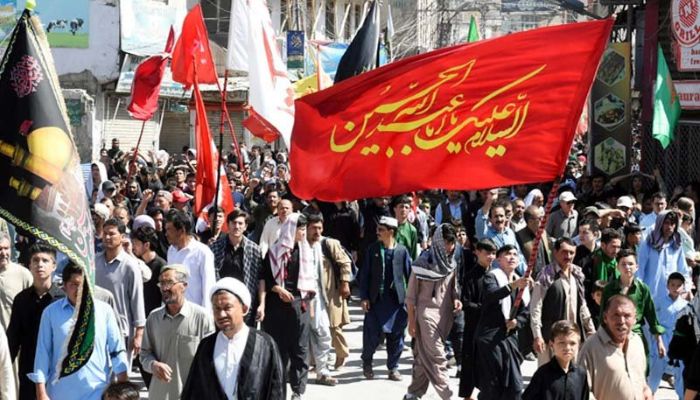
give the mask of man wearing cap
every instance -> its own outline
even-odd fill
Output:
[[[177,189],[179,190],[175,190],[171,193],[172,199],[172,204],[174,208],[183,211],[188,212],[189,201],[191,200],[191,197],[186,194],[181,190]]]
[[[186,300],[184,294],[187,284],[188,276],[187,267],[175,264],[163,267],[158,278],[158,286],[161,292],[164,305],[156,309],[147,318],[143,343],[140,353],[141,364],[145,370],[153,375],[148,390],[150,399],[178,399],[188,375],[199,341],[214,331],[214,326],[211,316],[207,310]]]
[[[572,238],[576,233],[578,218],[578,212],[573,208],[577,199],[571,191],[564,191],[559,196],[559,210],[552,212],[547,223],[546,231],[550,237],[554,240],[564,237]]]
[[[234,278],[227,277],[217,281],[211,291],[211,300],[214,316],[214,320],[219,332],[208,336],[199,343],[186,383],[180,398],[184,400],[228,400],[241,399],[286,400],[286,389],[283,366],[275,341],[265,333],[249,327],[244,323],[244,317],[250,310],[251,297],[246,285]]]
[[[382,216],[377,226],[377,235],[379,240],[369,247],[364,258],[364,265],[359,272],[359,285],[362,309],[365,313],[363,328],[363,349],[362,354],[363,372],[366,379],[373,379],[373,357],[382,332],[386,334],[387,364],[390,379],[396,381],[402,380],[398,368],[398,363],[404,344],[404,331],[407,325],[407,314],[405,306],[406,289],[411,269],[411,258],[407,249],[396,242],[395,236],[398,228],[398,222],[395,218]]]

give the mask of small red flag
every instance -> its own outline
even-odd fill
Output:
[[[195,83],[208,83],[213,84],[217,83],[217,74],[210,48],[207,31],[202,15],[201,6],[197,3],[188,13],[184,20],[181,34],[176,43],[173,53],[171,67],[173,80],[182,84],[188,89]]]
[[[165,69],[173,47],[174,39],[174,31],[171,26],[164,53],[149,57],[140,63],[136,69],[132,84],[131,97],[131,101],[127,109],[132,118],[144,121],[151,119],[158,107],[158,101],[160,88]]]
[[[242,125],[255,136],[262,139],[268,143],[272,143],[280,137],[277,133],[276,128],[270,124],[270,122],[256,112],[254,108],[250,107],[247,109],[248,113],[248,117],[242,121]]]
[[[470,190],[529,183],[551,181],[563,172],[578,120],[614,22],[609,19],[547,27],[438,50],[398,61],[343,81],[325,90],[299,98],[295,104],[295,122],[291,138],[290,157],[292,176],[290,187],[298,198],[332,201],[384,196],[436,188],[459,190]]]
[[[198,85],[194,85],[194,94],[196,111],[195,132],[195,139],[197,151],[197,164],[196,179],[195,202],[195,215],[199,215],[204,207],[213,203],[216,196],[217,182],[217,170],[219,155],[210,134],[206,111]],[[221,172],[221,183],[219,187],[218,206],[228,215],[234,208],[231,189],[225,173]]]

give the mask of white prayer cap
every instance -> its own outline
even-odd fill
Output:
[[[386,216],[382,216],[379,221],[379,224],[390,228],[397,229],[398,227],[398,220],[395,218]]]
[[[105,220],[109,219],[110,215],[110,214],[109,210],[107,206],[101,203],[96,203],[94,206],[94,211],[101,219]]]
[[[184,275],[186,281],[189,277],[189,273],[188,269],[185,265],[181,264],[171,264],[169,265],[163,266],[160,271],[160,275],[161,275],[167,271],[172,270],[176,272]]]
[[[148,226],[154,229],[155,229],[155,222],[152,217],[151,217],[147,215],[140,215],[133,219],[132,231],[133,230],[134,231],[143,226]]]
[[[222,290],[230,293],[236,296],[242,303],[248,307],[250,307],[251,303],[251,296],[249,291],[245,284],[239,280],[234,278],[229,277],[225,277],[216,282],[216,283],[210,292],[210,299],[217,292]]]

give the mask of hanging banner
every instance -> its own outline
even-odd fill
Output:
[[[287,69],[299,69],[304,68],[304,31],[287,31]]]
[[[592,107],[590,129],[591,127],[590,144],[593,172],[601,172],[609,176],[615,176],[629,173],[631,162],[630,94],[631,65],[630,60],[630,43],[611,43],[603,55],[596,79],[591,90],[591,101]]]
[[[165,46],[171,26],[175,29],[176,38],[179,34],[183,20],[187,12],[186,0],[170,0],[166,2],[159,0],[119,0],[120,10],[121,49],[125,52],[140,56],[148,56],[162,52]]]

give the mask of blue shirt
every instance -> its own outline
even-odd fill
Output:
[[[123,339],[111,306],[95,299],[95,327],[94,350],[87,364],[71,375],[58,379],[56,369],[70,329],[74,323],[74,308],[66,297],[49,305],[43,312],[40,325],[33,373],[28,374],[29,379],[36,383],[45,383],[48,395],[51,399],[94,400],[99,400],[110,379],[111,370],[116,374],[127,372],[127,361]]]
[[[526,269],[527,265],[517,240],[515,232],[511,228],[506,227],[503,232],[499,232],[494,229],[488,221],[488,216],[483,214],[482,209],[478,209],[475,223],[476,233],[476,237],[478,240],[487,239],[491,239],[498,249],[506,245],[512,245],[517,249],[519,256],[519,264],[516,272],[522,276]],[[500,268],[496,259],[492,264],[492,268]]]
[[[651,246],[647,240],[643,240],[638,249],[638,253],[639,270],[637,274],[638,278],[644,282],[649,287],[652,298],[655,302],[660,301],[667,296],[667,280],[669,275],[674,272],[679,272],[685,277],[686,283],[686,290],[690,290],[690,282],[692,282],[683,251],[682,246],[675,248],[667,243],[663,245],[661,251],[658,251]]]
[[[449,207],[452,219],[460,220],[462,219],[461,210],[462,204],[461,200],[456,203],[448,202]],[[438,203],[435,213],[435,221],[438,226],[443,222],[449,223],[452,221],[443,221],[443,207],[445,207],[445,202]]]

